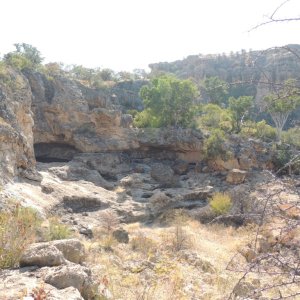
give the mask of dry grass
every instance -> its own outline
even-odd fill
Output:
[[[87,244],[88,252],[88,262],[95,272],[99,274],[99,278],[106,277],[108,288],[113,295],[112,299],[135,300],[152,300],[156,299],[167,300],[210,299],[223,300],[225,295],[230,293],[238,279],[239,274],[225,271],[226,266],[232,256],[236,253],[237,249],[248,242],[248,228],[238,229],[216,225],[207,227],[193,220],[186,220],[178,227],[178,221],[166,227],[157,226],[145,227],[137,223],[128,225],[124,228],[129,232],[130,238],[129,244],[115,244],[111,246],[111,251],[107,252],[100,246],[103,241],[96,239]],[[166,241],[166,236],[172,240],[176,231],[176,227],[182,229],[192,242],[188,247],[174,251]],[[204,272],[202,268],[183,258],[181,253],[195,253],[200,260],[211,264],[212,268]]]

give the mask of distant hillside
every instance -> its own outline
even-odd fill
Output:
[[[204,78],[216,76],[230,84],[229,96],[237,97],[243,95],[250,95],[255,97],[259,109],[260,100],[271,90],[271,83],[275,83],[282,82],[289,78],[293,78],[300,79],[300,45],[288,45],[283,47],[273,48],[261,51],[248,51],[243,50],[239,52],[227,54],[207,55],[191,55],[184,59],[171,62],[162,62],[151,64],[149,66],[153,75],[166,72],[174,74],[180,78],[189,78],[194,79],[199,85]],[[291,118],[300,118],[300,110]]]
[[[266,81],[266,75],[272,82],[282,81],[290,77],[299,78],[300,72],[300,45],[288,45],[284,47],[260,51],[253,51],[247,52],[243,50],[239,52],[227,54],[207,55],[191,55],[184,59],[171,62],[161,62],[148,65],[152,73],[167,72],[172,73],[181,78],[194,78],[197,82],[207,77],[216,76],[230,83],[241,82],[249,82],[253,81],[253,85],[249,84],[245,85],[247,94],[253,94],[253,90],[248,87],[257,87],[257,82],[260,80]],[[239,95],[242,90],[240,88]]]

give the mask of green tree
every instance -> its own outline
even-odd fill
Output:
[[[234,130],[238,133],[241,131],[241,127],[242,123],[246,118],[249,113],[251,106],[252,108],[253,102],[253,97],[251,96],[241,96],[237,98],[231,97],[229,99],[229,108],[230,110],[232,115],[233,125]]]
[[[296,84],[296,79],[289,79],[284,82],[282,87],[278,90],[264,97],[264,100],[266,105],[265,109],[270,115],[276,127],[277,135],[277,141],[281,142],[282,131],[287,120],[291,112],[295,110],[300,104],[300,91]]]
[[[206,105],[204,105],[201,109],[201,115],[198,120],[200,127],[207,129],[212,129],[219,128],[227,132],[228,132],[232,130],[232,118],[230,112],[226,109],[221,108],[220,106],[215,104],[210,103]]]
[[[209,102],[214,104],[221,105],[226,103],[228,95],[228,84],[224,81],[220,79],[217,77],[209,77],[205,79],[203,83],[203,87],[209,99]]]
[[[17,43],[15,44],[14,44],[16,51],[8,53],[4,55],[4,61],[8,64],[21,70],[25,68],[36,69],[40,66],[43,60],[43,59],[39,50],[35,47],[31,45],[24,43]]]
[[[151,80],[149,85],[142,87],[140,91],[140,95],[143,100],[145,110],[136,116],[137,120],[142,116],[144,120],[143,124],[149,126],[157,127],[168,126],[177,126],[186,127],[191,126],[196,111],[194,102],[199,93],[199,92],[195,84],[189,80],[182,80],[170,75],[164,75],[162,76],[156,77]],[[148,117],[149,122],[146,121]]]

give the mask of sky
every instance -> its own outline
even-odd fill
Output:
[[[110,68],[116,71],[131,71],[136,68],[146,68],[151,63],[163,61],[172,61],[196,54],[211,54],[235,52],[244,49],[259,50],[289,44],[300,44],[300,22],[289,22],[270,24],[249,32],[252,27],[266,20],[283,0],[25,0],[1,0],[1,12],[0,25],[1,31],[0,56],[14,49],[13,43],[26,43],[35,46],[42,54],[46,62],[62,62],[66,64],[75,64],[90,67]],[[300,0],[289,0],[278,13],[279,17],[300,17]]]

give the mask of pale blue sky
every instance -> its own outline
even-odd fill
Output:
[[[264,15],[270,15],[282,0],[25,0],[2,0],[1,5],[1,13],[0,24],[1,32],[0,55],[13,50],[13,44],[19,42],[30,43],[40,50],[47,61],[59,61],[69,64],[81,64],[88,67],[108,67],[118,71],[123,70],[131,70],[135,68],[146,68],[149,63],[181,59],[192,54],[226,53],[243,49],[263,49],[268,47],[284,45],[290,43],[300,43],[300,22],[272,24],[248,33],[249,29],[264,20]],[[284,16],[300,16],[300,0],[291,0],[280,13]]]

